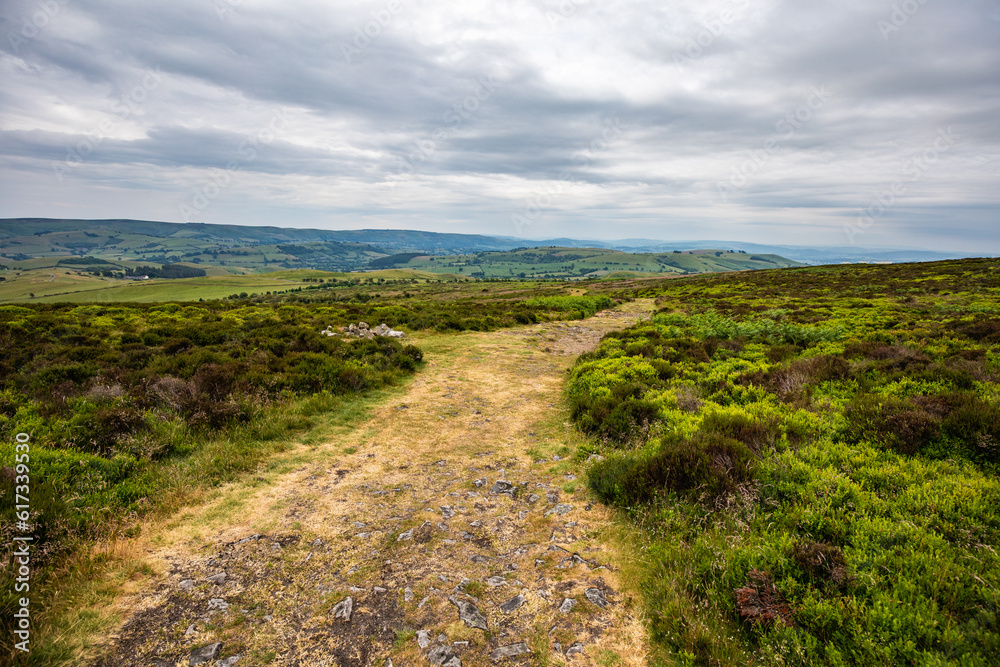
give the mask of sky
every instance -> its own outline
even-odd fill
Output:
[[[798,245],[885,246],[1000,254],[1000,3],[995,0],[708,0],[664,2],[565,0],[429,2],[421,0],[320,1],[300,0],[3,0],[0,11],[0,217],[123,218],[338,229],[395,228],[533,238],[719,240]]]

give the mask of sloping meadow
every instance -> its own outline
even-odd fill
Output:
[[[826,267],[702,277],[666,282],[637,296],[655,296],[661,309],[650,321],[605,337],[597,351],[579,358],[567,388],[576,425],[592,437],[604,459],[591,468],[590,485],[604,501],[622,508],[646,535],[642,559],[643,586],[660,664],[994,664],[1000,647],[1000,480],[1000,264],[994,259],[914,265]]]

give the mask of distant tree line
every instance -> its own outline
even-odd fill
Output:
[[[145,275],[151,278],[176,279],[182,278],[203,277],[207,275],[204,269],[190,267],[179,264],[165,264],[158,268],[147,266],[140,266],[127,271],[125,275],[134,276],[138,276]]]

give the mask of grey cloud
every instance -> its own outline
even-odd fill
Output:
[[[72,0],[32,39],[0,44],[6,79],[0,94],[0,173],[35,178],[39,190],[68,151],[110,118],[116,127],[71,175],[73,179],[100,178],[106,187],[137,187],[130,172],[135,164],[163,173],[157,196],[174,187],[182,199],[192,179],[235,160],[245,173],[295,180],[302,214],[312,219],[341,188],[353,201],[328,210],[338,226],[373,218],[432,228],[443,218],[477,232],[513,234],[506,221],[523,203],[525,189],[539,191],[568,172],[575,183],[599,188],[600,203],[558,197],[535,227],[608,231],[607,218],[623,236],[671,237],[690,229],[691,216],[729,230],[732,239],[775,241],[785,232],[758,219],[771,209],[780,216],[799,209],[821,230],[835,229],[892,180],[906,160],[924,150],[939,129],[950,127],[960,138],[866,235],[887,243],[911,232],[929,240],[956,234],[978,249],[988,237],[999,252],[997,162],[1000,151],[1000,14],[986,0],[929,1],[884,36],[894,2],[793,0],[656,3],[630,1],[580,4],[578,10],[549,26],[545,11],[559,10],[555,4],[497,3],[480,13],[418,0],[400,0],[399,11],[360,49],[353,39],[389,3],[233,3],[187,0],[170,3]],[[249,160],[239,154],[249,135],[283,109],[296,119]],[[153,69],[164,81],[135,112],[122,119],[113,106]],[[14,36],[38,3],[13,0],[0,9],[0,29]],[[74,204],[94,218],[102,202],[63,183],[59,216]],[[721,205],[717,189],[767,145],[773,148]],[[628,127],[616,141],[577,160],[612,117]],[[249,189],[260,210],[286,220],[295,208]],[[6,194],[0,200],[8,214],[45,215]],[[222,223],[242,214],[220,202],[205,214]],[[386,200],[381,187],[389,183],[414,201]],[[825,90],[829,99],[809,108],[815,89]],[[703,210],[695,215],[685,203],[701,197]],[[641,188],[642,206],[625,198]],[[483,96],[484,76],[496,87]]]

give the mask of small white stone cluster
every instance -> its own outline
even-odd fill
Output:
[[[319,333],[322,335],[331,336],[342,336],[370,339],[380,336],[398,338],[402,338],[405,336],[404,332],[392,329],[383,323],[371,329],[366,322],[360,322],[356,325],[352,323],[345,329],[342,327],[335,331],[332,327],[328,327]]]

